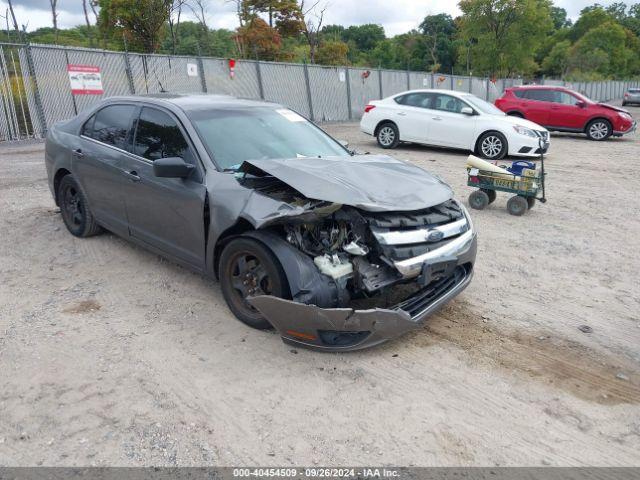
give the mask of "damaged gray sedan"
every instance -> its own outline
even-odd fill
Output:
[[[347,351],[373,346],[420,327],[430,314],[460,293],[471,281],[476,252],[476,235],[467,210],[455,200],[448,185],[416,166],[384,155],[356,155],[292,110],[277,105],[222,96],[168,95],[111,98],[70,120],[55,125],[46,136],[46,164],[50,187],[69,232],[83,238],[108,230],[201,273],[217,277],[231,312],[247,325],[262,329],[275,327],[286,342],[323,350]]]

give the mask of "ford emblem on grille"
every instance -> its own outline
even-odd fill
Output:
[[[428,232],[426,236],[426,240],[429,242],[436,242],[440,241],[444,237],[444,233],[440,230],[435,229],[437,230],[432,230]]]

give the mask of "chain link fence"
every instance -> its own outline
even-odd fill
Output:
[[[430,88],[453,90],[470,93],[492,102],[503,94],[504,89],[522,83],[521,79],[494,79],[410,71],[325,66],[245,60],[236,61],[232,76],[228,60],[218,58],[129,53],[70,47],[0,43],[0,142],[43,137],[49,127],[58,121],[70,118],[109,96],[135,94],[152,94],[161,92],[226,94],[244,98],[265,100],[282,104],[317,122],[359,120],[367,102],[411,89]],[[554,80],[543,80],[544,85],[565,85],[581,92],[596,101],[605,101],[622,97],[625,89],[639,83],[617,81],[568,83]],[[67,65],[81,65],[99,68],[103,91],[101,95],[72,94]]]

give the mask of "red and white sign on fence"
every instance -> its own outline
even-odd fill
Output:
[[[68,64],[67,67],[72,94],[76,95],[100,95],[104,93],[101,76],[100,67],[87,65]]]

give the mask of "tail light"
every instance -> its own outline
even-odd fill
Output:
[[[625,93],[624,96],[626,98],[628,98],[629,94],[627,93]]]
[[[367,104],[364,109],[364,113],[368,113],[369,112],[375,108],[375,105]]]

